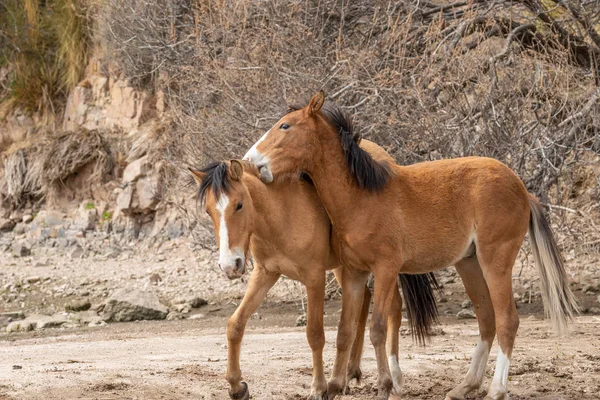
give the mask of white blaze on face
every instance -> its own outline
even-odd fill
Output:
[[[258,167],[260,175],[260,179],[264,182],[269,183],[273,181],[273,177],[270,171],[269,164],[269,158],[265,156],[257,150],[258,145],[263,141],[264,141],[270,132],[269,130],[256,142],[248,152],[244,155],[243,160],[247,160],[257,167]]]
[[[507,392],[508,375],[510,362],[509,358],[504,354],[501,348],[499,348],[497,358],[494,376],[490,387],[489,396],[495,398],[502,394],[506,394]],[[504,398],[508,399],[508,395]]]
[[[251,148],[244,156],[243,159],[251,162],[256,165],[255,160],[260,159],[264,158],[263,157],[257,150],[258,145],[263,141],[264,141],[270,132],[270,130],[268,130]]]
[[[227,207],[229,203],[229,198],[225,194],[221,194],[221,195],[217,203],[216,208],[220,216],[219,221],[219,249],[220,253],[219,264],[222,270],[224,266],[229,265],[229,261],[234,257],[229,246],[229,242],[228,231],[225,219],[225,212]]]
[[[228,197],[224,194],[222,194],[217,202],[216,209],[219,214],[219,265],[222,271],[231,279],[242,276],[245,271],[245,267],[238,268],[236,261],[241,261],[243,267],[245,260],[244,252],[239,248],[230,248],[228,229],[225,217],[226,210],[230,202]]]
[[[388,356],[388,362],[393,382],[393,389],[395,393],[399,396],[402,383],[402,373],[399,364],[397,356],[392,354]]]

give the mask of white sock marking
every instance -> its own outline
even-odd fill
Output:
[[[397,356],[392,354],[388,356],[388,362],[393,382],[393,391],[399,396],[402,383],[402,373],[399,364]]]
[[[469,369],[465,378],[466,383],[470,386],[480,387],[483,380],[486,369],[490,348],[490,344],[486,341],[482,341],[479,339],[478,343],[473,353],[471,363]]]
[[[499,347],[497,358],[494,376],[490,388],[490,397],[494,398],[499,397],[496,395],[500,394],[507,393],[508,374],[509,370],[510,360]],[[505,397],[508,399],[508,396]]]

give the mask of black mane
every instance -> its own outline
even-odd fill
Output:
[[[231,184],[229,176],[229,165],[225,162],[212,162],[199,171],[206,174],[205,180],[204,178],[198,190],[198,198],[201,204],[204,205],[209,188],[212,189],[213,195],[217,198],[223,193],[228,194],[231,188]]]
[[[326,120],[338,130],[340,137],[342,147],[348,167],[358,186],[371,191],[377,191],[383,188],[388,182],[391,176],[391,171],[389,165],[385,162],[380,162],[372,158],[370,154],[364,150],[359,146],[361,137],[358,133],[355,133],[351,118],[342,110],[340,106],[334,103],[325,103],[321,109],[321,113]],[[288,113],[303,108],[297,105],[289,106]]]

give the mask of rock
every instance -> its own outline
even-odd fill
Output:
[[[201,314],[195,314],[187,318],[190,319],[201,319],[205,317],[207,315],[199,313]]]
[[[195,297],[189,301],[189,305],[193,308],[198,308],[202,306],[207,304],[207,301],[204,299],[199,297]]]
[[[24,216],[23,214],[22,222],[28,224],[26,223],[30,223],[33,219],[33,216],[29,214],[25,214]]]
[[[24,319],[26,320],[18,321],[14,321],[9,324],[5,329],[7,333],[20,332],[27,332],[35,329],[36,323],[28,319]]]
[[[296,326],[306,326],[307,324],[307,318],[306,314],[301,314],[296,320]]]
[[[457,318],[460,319],[475,319],[476,317],[476,313],[475,315],[474,311],[468,309],[464,309],[459,312],[458,311]]]
[[[28,256],[31,254],[31,250],[29,246],[26,242],[22,241],[15,241],[12,246],[12,251],[14,256],[17,257],[23,257]]]
[[[149,281],[152,283],[150,284],[157,285],[160,281],[161,283],[162,279],[159,274],[155,273],[149,277]]]
[[[72,259],[79,259],[83,258],[84,252],[83,248],[82,248],[79,246],[78,246],[72,250],[69,254],[69,257]]]
[[[17,224],[13,221],[9,219],[2,218],[1,220],[0,218],[0,231],[3,232],[8,232],[12,230],[15,226]]]
[[[23,312],[21,311],[12,311],[8,312],[4,312],[0,313],[0,318],[10,318],[14,321],[15,320],[20,320],[25,318],[25,316]]]
[[[46,223],[44,224],[48,227],[61,226],[64,222],[64,215],[62,212],[55,210],[47,210],[43,216],[44,217],[42,221]],[[40,217],[39,213],[38,215],[38,219]]]
[[[46,259],[40,259],[34,263],[34,267],[44,267],[48,266],[48,260]]]
[[[20,210],[15,210],[10,214],[9,219],[10,219],[18,223],[19,222],[21,222],[23,217],[23,212]]]
[[[121,190],[118,195],[116,203],[117,203],[117,209],[119,212],[128,213],[131,209],[134,187],[133,185],[128,185]]]
[[[151,177],[143,177],[139,179],[136,183],[136,192],[138,203],[138,207],[142,212],[145,211],[153,210],[159,202],[158,185],[158,179],[155,175]]]
[[[461,303],[461,308],[466,309],[472,307],[472,303],[471,300],[467,299]]]
[[[187,314],[191,312],[191,306],[188,304],[178,304],[174,306],[175,311],[182,314]]]
[[[67,321],[66,317],[61,314],[56,314],[51,316],[47,316],[43,315],[38,317],[36,323],[36,329],[43,329],[48,328],[59,327],[66,323]]]
[[[75,300],[68,303],[65,306],[65,310],[68,311],[76,311],[74,312],[90,310],[91,304],[89,300]]]
[[[38,282],[42,279],[38,276],[32,276],[25,278],[25,281],[30,284],[33,284]]]
[[[156,295],[152,293],[139,290],[123,289],[119,289],[109,298],[103,311],[103,320],[107,322],[113,321],[118,322],[140,320],[145,320],[166,319],[169,310],[161,303]]]
[[[27,230],[27,225],[21,222],[20,222],[16,224],[13,230],[14,233],[18,235],[24,234]]]
[[[99,321],[90,321],[88,324],[89,327],[100,327],[107,326],[107,324],[106,322],[102,320],[97,320]]]
[[[185,316],[180,313],[175,311],[171,311],[167,316],[167,320],[178,320],[185,319]]]
[[[30,331],[36,329],[43,329],[50,328],[59,327],[63,325],[68,322],[65,316],[61,314],[56,314],[51,316],[45,315],[32,315],[24,319],[25,320],[11,322],[6,328],[6,332],[10,333],[13,332],[25,332]]]
[[[144,156],[134,161],[128,165],[125,169],[123,173],[123,177],[122,182],[127,183],[133,182],[142,176],[146,175],[147,172],[151,170],[151,165],[150,165],[148,156]]]
[[[85,202],[80,205],[77,219],[75,225],[80,229],[84,231],[93,230],[95,229],[96,222],[98,218],[98,212],[93,203],[91,202]]]

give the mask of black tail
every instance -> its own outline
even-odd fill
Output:
[[[406,274],[399,274],[399,278],[405,303],[413,339],[423,346],[432,334],[432,327],[438,323],[438,311],[435,297],[434,290],[439,291],[440,287],[433,273],[412,275]]]

